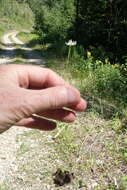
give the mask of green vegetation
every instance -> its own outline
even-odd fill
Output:
[[[126,57],[126,47],[127,41],[126,37],[127,25],[127,16],[126,12],[127,4],[126,0],[118,0],[114,1],[104,0],[60,0],[47,0],[43,1],[39,0],[27,0],[29,4],[35,15],[35,28],[37,33],[39,34],[42,41],[51,42],[58,44],[68,39],[73,39],[77,41],[79,45],[83,45],[84,49],[87,50],[95,49],[94,53],[99,58],[103,59],[108,57],[112,62],[125,61]]]
[[[7,185],[3,184],[0,184],[0,190],[10,190],[10,189]]]
[[[41,51],[42,54],[42,48],[43,46],[40,42],[40,40],[39,35],[34,32],[29,33],[31,32],[21,32],[18,34],[18,38],[25,43],[26,43],[26,47],[27,46],[34,49],[35,50]]]
[[[14,0],[1,0],[0,3],[0,35],[4,33],[6,31],[14,30],[17,29],[17,30],[28,29],[28,28],[31,29],[33,24],[34,18],[33,14],[31,10],[27,4],[26,5],[25,1],[21,3],[21,2]]]

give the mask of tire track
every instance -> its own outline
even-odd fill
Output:
[[[19,49],[24,50],[25,53],[27,57],[27,59],[23,59],[22,58],[23,62],[34,64],[36,65],[40,65],[44,66],[44,62],[45,62],[41,55],[40,55],[31,48],[27,47],[25,43],[24,43],[20,40],[19,40],[17,36],[19,33],[19,31],[14,31],[10,32],[6,34],[2,37],[2,49],[3,53],[0,57],[0,64],[3,64],[16,62],[16,49],[17,49],[16,47],[18,44],[19,48]]]

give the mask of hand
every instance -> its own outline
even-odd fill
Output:
[[[56,123],[48,119],[53,119],[65,122],[72,122],[75,120],[76,116],[74,112],[67,109],[63,109],[66,107],[75,111],[83,111],[86,107],[86,102],[80,96],[79,91],[71,86],[67,83],[55,73],[48,69],[37,66],[13,65],[1,65],[0,68],[0,129],[4,131],[14,125],[22,126],[44,130],[52,130],[56,128]]]

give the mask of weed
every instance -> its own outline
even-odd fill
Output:
[[[127,143],[126,145],[121,147],[120,149],[122,153],[122,157],[127,164]]]
[[[63,127],[64,128],[59,136],[60,137],[55,140],[56,144],[56,151],[61,155],[59,156],[63,159],[66,159],[67,163],[70,159],[70,154],[72,154],[76,153],[76,152],[79,148],[79,146],[78,145],[74,143],[74,135],[72,134],[72,130],[69,128],[67,124],[62,124],[61,122],[60,127]]]
[[[19,154],[23,154],[29,151],[31,149],[28,147],[29,146],[24,143],[22,143],[19,148]]]
[[[123,176],[121,179],[120,186],[120,190],[126,190],[127,188],[127,176]]]
[[[0,190],[12,190],[7,186],[9,185],[4,184],[0,184]]]

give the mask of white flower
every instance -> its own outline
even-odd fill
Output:
[[[76,41],[69,40],[69,41],[64,43],[68,46],[76,46],[77,44],[77,42]]]

